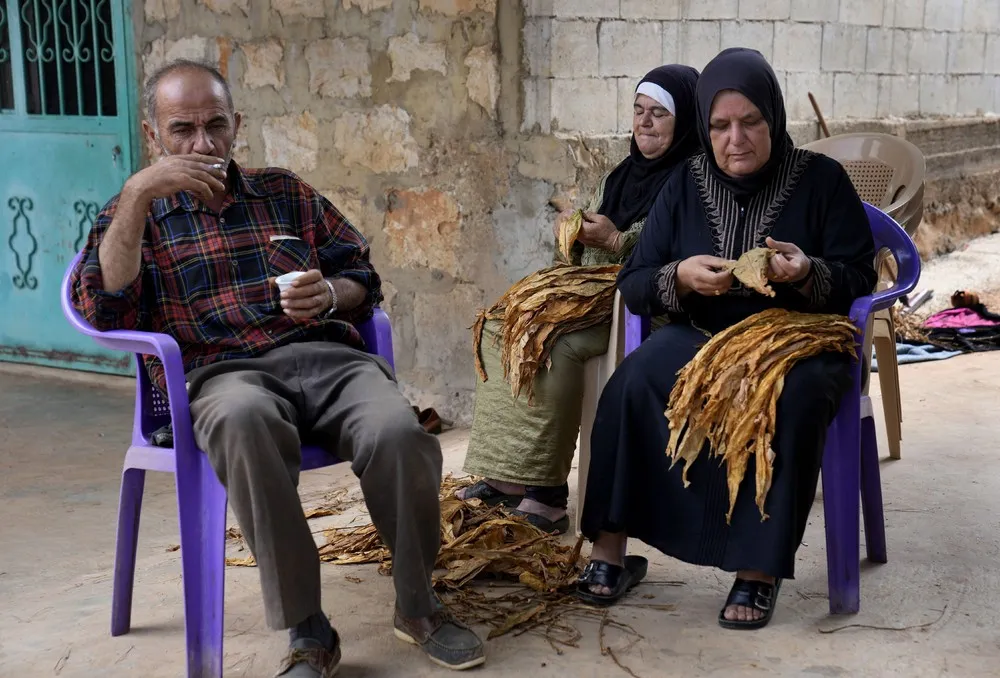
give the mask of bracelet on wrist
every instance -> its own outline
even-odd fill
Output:
[[[333,283],[328,279],[324,278],[324,282],[329,290],[331,302],[329,308],[323,313],[323,317],[329,317],[336,313],[338,305],[338,297]]]

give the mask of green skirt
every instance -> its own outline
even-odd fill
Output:
[[[534,381],[534,405],[528,406],[526,397],[513,398],[509,383],[504,379],[499,346],[496,340],[501,324],[497,321],[488,321],[484,327],[481,348],[483,363],[489,380],[477,383],[473,425],[464,468],[466,473],[503,481],[533,486],[559,486],[566,482],[570,471],[580,427],[586,361],[607,352],[611,325],[604,324],[564,335],[555,341],[551,354],[551,368],[539,372]]]

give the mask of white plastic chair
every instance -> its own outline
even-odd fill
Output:
[[[605,354],[589,360],[585,367],[585,382],[580,433],[578,440],[578,484],[576,518],[576,529],[579,534],[585,498],[590,458],[590,441],[600,395],[611,375],[623,359],[625,342],[624,304],[620,292],[616,291],[612,313],[608,350]]]

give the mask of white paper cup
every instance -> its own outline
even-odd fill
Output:
[[[292,282],[306,273],[302,271],[298,271],[285,274],[276,278],[276,283],[279,289],[279,292],[283,292],[292,287]]]

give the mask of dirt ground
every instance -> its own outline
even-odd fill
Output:
[[[614,613],[616,619],[631,624],[644,638],[618,657],[636,676],[990,676],[1000,661],[1000,543],[996,516],[1000,507],[1000,418],[1000,354],[987,354],[901,367],[904,416],[903,460],[882,463],[889,555],[888,565],[863,564],[861,613],[849,618],[828,616],[821,496],[817,500],[798,562],[797,578],[783,587],[773,623],[757,633],[726,632],[714,620],[731,581],[724,573],[682,565],[636,543],[632,549],[651,558],[649,578]],[[127,382],[0,365],[0,677],[182,676],[184,655],[180,563],[173,482],[169,475],[149,474],[143,509],[132,633],[113,639],[109,633],[112,565],[119,473],[131,423],[132,396]],[[372,566],[323,566],[325,606],[344,640],[343,677],[448,675],[391,634],[392,587]],[[257,573],[248,567],[227,570],[225,633],[226,676],[271,676],[288,642],[285,634],[264,628]],[[583,621],[581,645],[560,655],[542,638],[528,634],[488,642],[488,664],[472,675],[591,676],[628,675],[598,649],[598,623]],[[346,465],[303,474],[302,495],[306,506],[341,488],[357,489]],[[460,471],[468,433],[456,430],[442,436],[447,470]],[[608,642],[621,650],[627,639],[608,633]],[[333,520],[350,521],[358,517],[350,513]],[[674,606],[670,611],[636,605]]]
[[[917,314],[922,317],[949,307],[951,294],[958,289],[977,293],[982,301],[992,312],[1000,312],[1000,233],[973,240],[957,251],[933,259],[922,267],[921,279],[918,289],[931,289],[934,293],[932,299],[919,309]]]

